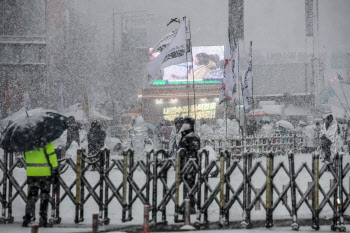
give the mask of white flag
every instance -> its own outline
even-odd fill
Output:
[[[250,108],[251,107],[252,95],[251,97],[252,91],[252,80],[253,76],[252,69],[252,43],[251,41],[250,46],[248,62],[248,66],[247,70],[245,74],[244,82],[242,87],[243,103],[246,110]]]
[[[236,97],[236,86],[238,70],[238,53],[237,49],[238,49],[237,45],[235,44],[232,50],[231,50],[229,38],[227,38],[227,41],[224,47],[224,58],[225,62],[224,69],[224,78],[223,83],[220,94],[219,100],[219,104],[221,104],[224,100],[228,100],[229,101]]]
[[[151,55],[156,52],[162,52],[169,44],[174,38],[178,30],[179,29],[176,29],[164,36],[154,47],[151,52]]]
[[[165,47],[159,55],[154,59],[149,62],[148,67],[148,71],[150,78],[149,82],[151,83],[159,77],[161,73],[161,70],[169,66],[186,62],[186,31],[185,22],[183,21],[180,26],[174,38],[169,45]]]

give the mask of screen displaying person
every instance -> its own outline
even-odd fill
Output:
[[[214,59],[210,59],[210,56],[206,53],[199,53],[195,56],[194,63],[198,68],[194,71],[194,79],[197,80],[201,80],[205,79],[211,70],[216,69],[216,63],[212,60]]]

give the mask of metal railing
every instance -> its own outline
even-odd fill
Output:
[[[116,204],[122,211],[122,222],[133,221],[133,209],[139,207],[135,204],[138,200],[144,205],[150,205],[151,214],[151,225],[162,224],[167,224],[169,217],[174,216],[174,222],[184,222],[183,211],[185,198],[193,195],[197,212],[195,225],[198,227],[209,223],[210,208],[219,208],[218,218],[220,224],[224,226],[230,223],[230,211],[241,212],[242,216],[240,227],[245,228],[251,228],[253,224],[251,213],[256,205],[261,205],[266,213],[266,228],[274,225],[273,216],[277,208],[284,208],[291,217],[292,229],[296,231],[299,227],[297,215],[306,211],[300,207],[306,205],[312,217],[312,228],[319,229],[320,221],[319,215],[327,205],[333,211],[332,230],[345,230],[344,221],[344,213],[350,205],[350,193],[344,187],[344,180],[349,176],[350,164],[343,165],[343,154],[336,154],[333,164],[320,164],[320,159],[318,153],[312,156],[310,163],[304,162],[296,169],[294,159],[294,151],[298,151],[296,139],[293,135],[282,142],[280,137],[241,140],[240,145],[219,147],[219,160],[209,161],[209,151],[203,149],[191,158],[179,156],[179,150],[176,157],[169,157],[166,150],[151,151],[147,153],[144,160],[135,161],[133,150],[125,151],[120,159],[111,159],[107,149],[101,151],[93,157],[86,156],[85,150],[78,150],[76,160],[69,158],[59,158],[60,179],[58,184],[53,187],[50,202],[52,210],[50,222],[58,225],[61,221],[60,210],[61,202],[68,202],[75,207],[75,223],[84,222],[84,210],[89,199],[98,205],[99,222],[108,225],[110,221],[108,214],[113,200],[117,200]],[[16,158],[10,153],[5,152],[0,164],[0,173],[3,177],[0,181],[1,223],[12,223],[14,219],[12,209],[13,203],[19,200],[27,201],[26,183],[25,178],[19,179],[16,170],[26,168],[23,158]],[[320,179],[327,171],[334,181],[329,190],[320,184]],[[275,164],[275,155],[278,147],[285,147],[286,160]],[[305,173],[311,182],[306,190],[298,183],[298,179],[306,180]],[[280,190],[278,177],[285,177],[285,184]],[[188,175],[195,173],[195,180],[191,186]],[[76,178],[68,180],[67,172],[73,173]],[[217,170],[219,178],[212,179],[212,173]],[[91,173],[98,174],[94,182],[90,178]],[[239,157],[234,153],[236,149],[241,150]],[[259,176],[258,184],[253,182]],[[140,175],[146,177],[140,181]],[[292,200],[288,203],[287,195]],[[236,144],[238,139],[232,139],[230,143],[234,140]],[[273,143],[265,143],[264,140],[268,141]],[[57,149],[57,154],[62,153]]]

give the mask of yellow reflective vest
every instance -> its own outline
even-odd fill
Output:
[[[25,157],[27,176],[41,177],[42,176],[51,176],[51,168],[49,163],[47,162],[50,162],[52,167],[54,168],[58,166],[57,158],[54,147],[54,144],[51,142],[44,147],[46,148],[41,148],[25,152]],[[50,161],[47,160],[45,153],[45,149]]]

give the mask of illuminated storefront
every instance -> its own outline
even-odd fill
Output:
[[[216,115],[216,108],[217,104],[216,102],[213,102],[209,103],[200,103],[195,105],[191,105],[190,112],[190,116],[197,119],[215,119]],[[181,116],[183,117],[188,115],[188,107],[187,105],[185,106],[179,106],[163,108],[163,118],[169,120],[173,121],[176,117]]]
[[[193,88],[189,94],[186,86],[173,88],[169,87],[164,87],[144,89],[144,92],[142,98],[142,114],[145,120],[146,121],[155,124],[162,119],[167,119],[172,121],[177,117],[181,116],[182,117],[190,115],[192,117],[198,119],[206,119],[206,121],[214,123],[218,119],[224,117],[225,105],[218,105],[218,96],[220,92],[221,85],[215,85],[209,86],[197,86],[195,92],[196,99],[194,100]],[[188,101],[189,103],[190,109],[188,109]]]

